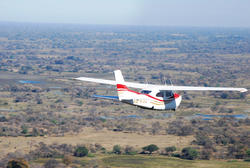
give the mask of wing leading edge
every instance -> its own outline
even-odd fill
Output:
[[[74,79],[84,81],[90,82],[101,83],[103,84],[116,85],[116,81],[112,80],[99,79],[95,78],[81,77],[77,78]]]
[[[143,89],[154,89],[156,88],[160,90],[164,90],[183,91],[233,91],[246,92],[249,91],[245,88],[241,88],[223,87],[204,87],[186,86],[175,86],[161,85],[145,84],[130,82],[124,82],[124,86],[125,85],[128,87]],[[85,81],[111,85],[115,85],[117,84],[116,81],[112,80],[99,79],[95,78],[81,77],[77,78],[74,79],[78,80]]]

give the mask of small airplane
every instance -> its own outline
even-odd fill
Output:
[[[109,96],[95,95],[92,97],[108,99],[113,99],[121,101],[121,102],[136,106],[143,108],[157,110],[176,110],[181,103],[182,97],[180,94],[175,93],[175,91],[181,91],[179,90],[186,91],[232,91],[247,92],[247,88],[240,88],[218,87],[201,87],[185,86],[161,85],[145,84],[129,82],[125,82],[122,74],[120,70],[114,70],[115,80],[109,80],[93,78],[84,77],[74,78],[77,80],[99,83],[103,84],[116,85],[118,94],[118,96]],[[127,88],[129,87],[142,89],[140,92],[134,91]]]

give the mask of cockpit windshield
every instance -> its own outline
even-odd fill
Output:
[[[149,90],[141,90],[142,95],[143,94],[148,94],[152,92]]]
[[[158,97],[164,97],[164,93],[162,91],[160,92],[159,92],[155,95]]]
[[[173,96],[173,92],[171,91],[165,91],[165,97],[169,97]]]
[[[157,93],[156,96],[159,97],[163,97],[168,98],[173,96],[173,92],[171,91],[161,91]]]

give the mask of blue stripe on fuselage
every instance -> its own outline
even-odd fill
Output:
[[[115,100],[119,100],[118,96],[110,96],[98,95],[94,95],[91,97],[98,98],[110,99]]]

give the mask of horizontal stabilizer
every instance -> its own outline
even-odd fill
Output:
[[[111,96],[97,95],[93,95],[92,97],[96,98],[100,98],[114,100],[119,100],[118,96]]]

